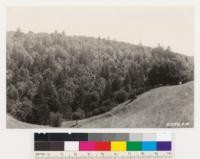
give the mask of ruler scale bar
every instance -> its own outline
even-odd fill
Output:
[[[102,158],[102,159],[110,157],[111,159],[112,157],[116,159],[120,158],[121,159],[122,157],[127,158],[131,158],[154,159],[154,158],[163,159],[161,158],[165,159],[169,158],[170,159],[172,158],[172,153],[168,152],[158,152],[160,153],[154,152],[149,153],[133,152],[129,153],[125,152],[126,153],[118,152],[114,152],[116,153],[110,152],[98,152],[94,153],[87,151],[89,152],[61,152],[63,151],[55,153],[51,152],[52,153],[46,152],[41,152],[35,153],[35,159],[44,159],[48,158],[48,159],[52,158],[67,159],[71,157],[72,158],[92,158]]]

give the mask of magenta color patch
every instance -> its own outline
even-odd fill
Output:
[[[95,142],[84,141],[80,141],[79,146],[79,150],[82,151],[95,151]]]

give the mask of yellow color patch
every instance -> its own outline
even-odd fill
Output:
[[[126,142],[120,141],[112,141],[111,144],[111,151],[126,151]]]

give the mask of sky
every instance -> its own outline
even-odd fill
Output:
[[[63,7],[59,6],[55,7],[7,7],[7,31],[14,30],[19,28],[24,32],[32,31],[35,32],[53,32],[56,30],[61,33],[64,30],[67,35],[80,35],[98,37],[103,37],[136,44],[142,43],[144,45],[154,47],[160,44],[164,47],[170,46],[173,51],[192,56],[194,56],[194,12],[194,8],[190,6],[139,6],[105,7],[67,6]]]

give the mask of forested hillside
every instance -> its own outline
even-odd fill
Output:
[[[194,65],[193,58],[173,52],[169,47],[165,49],[160,46],[153,48],[140,45],[135,45],[102,38],[98,38],[78,36],[68,36],[64,32],[60,33],[56,32],[50,34],[46,33],[34,33],[32,32],[24,33],[19,30],[15,31],[7,32],[7,112],[16,118],[21,121],[37,124],[59,126],[62,120],[76,120],[85,118],[109,111],[112,108],[128,99],[134,100],[140,94],[150,89],[164,85],[178,85],[180,82],[185,83],[193,80]]]

